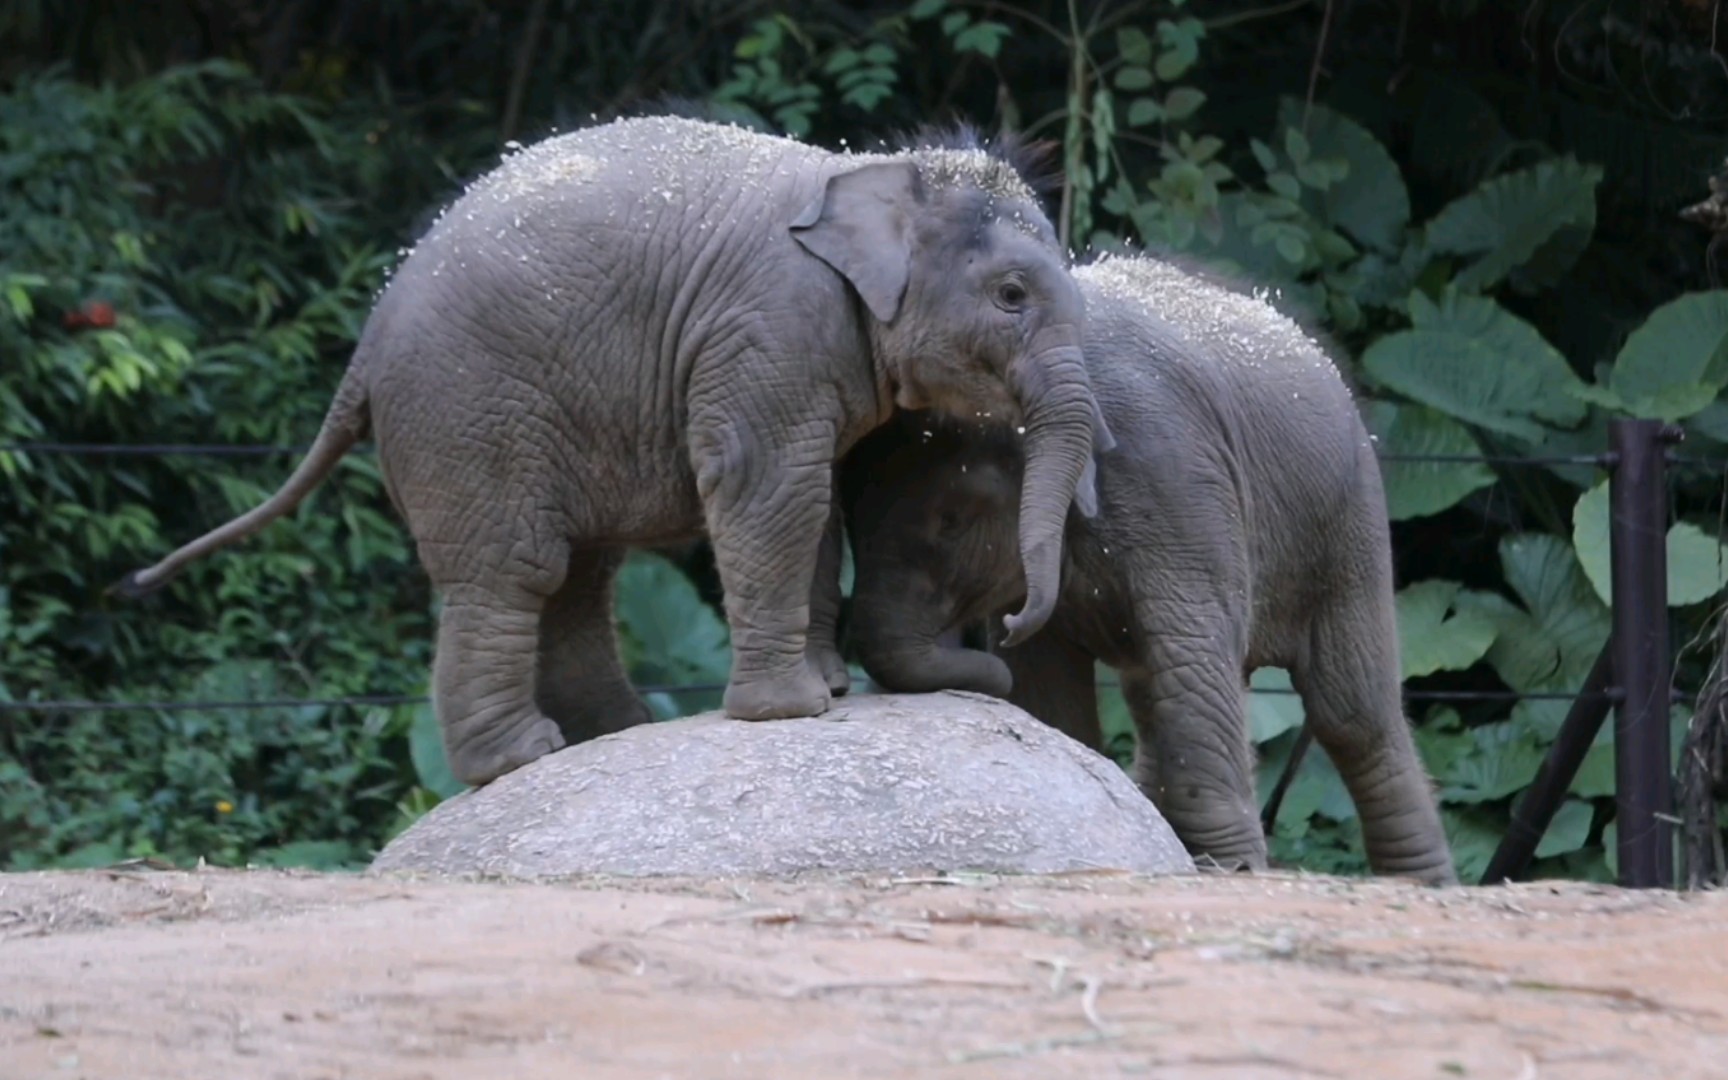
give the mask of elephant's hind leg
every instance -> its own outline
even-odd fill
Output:
[[[1307,724],[1342,776],[1360,816],[1367,855],[1375,873],[1409,875],[1440,885],[1455,881],[1455,872],[1429,780],[1422,766],[1402,706],[1396,629],[1388,570],[1382,589],[1377,571],[1340,587],[1313,617],[1308,648],[1291,670],[1292,680],[1303,701]]]
[[[519,584],[482,586],[467,583],[444,586],[434,667],[434,701],[450,766],[456,778],[469,785],[483,785],[566,744],[558,726],[541,712],[534,699],[536,658],[544,596],[525,590]]]
[[[1383,504],[1378,497],[1358,499],[1341,518],[1329,562],[1340,569],[1311,614],[1305,643],[1291,668],[1292,681],[1303,701],[1307,724],[1340,773],[1359,812],[1369,862],[1376,873],[1412,875],[1436,884],[1455,881],[1455,872],[1430,782],[1419,758],[1403,707],[1391,553]],[[1370,457],[1363,470],[1375,468]]]
[[[549,599],[541,618],[536,698],[541,709],[558,725],[567,743],[572,744],[653,720],[652,713],[631,684],[621,662],[615,628],[612,585],[625,553],[615,549],[586,549],[573,551],[564,585]]]

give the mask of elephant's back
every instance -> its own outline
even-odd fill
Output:
[[[1108,344],[1100,351],[1114,355],[1102,377],[1136,377],[1165,409],[1195,415],[1248,457],[1269,457],[1286,468],[1321,474],[1313,480],[1352,471],[1362,430],[1352,395],[1325,347],[1261,296],[1240,292],[1158,259],[1136,257],[1108,259],[1074,271],[1087,301],[1089,336]]]
[[[1337,555],[1327,545],[1346,509],[1364,499],[1365,485],[1378,482],[1362,468],[1372,457],[1367,433],[1349,388],[1322,344],[1261,297],[1235,291],[1157,259],[1112,259],[1075,270],[1087,302],[1088,360],[1109,423],[1141,439],[1136,467],[1159,475],[1174,498],[1200,480],[1213,492],[1220,476],[1234,494],[1254,579],[1263,587],[1281,579],[1286,586],[1255,589],[1290,598],[1289,581],[1324,581],[1324,563]]]
[[[782,208],[831,154],[807,145],[738,127],[675,117],[648,117],[624,120],[553,136],[508,155],[498,166],[474,181],[441,217],[437,226],[458,230],[477,222],[483,230],[520,218],[556,214],[564,225],[579,223],[593,230],[641,228],[670,211],[691,216],[691,228],[738,218],[754,208],[787,216]]]

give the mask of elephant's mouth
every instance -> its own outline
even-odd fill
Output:
[[[909,411],[921,411],[931,408],[931,401],[928,395],[920,388],[905,380],[891,380],[891,388],[894,402],[898,408]]]

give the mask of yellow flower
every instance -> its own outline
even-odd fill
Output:
[[[223,814],[227,814],[232,812],[234,808],[232,803],[227,800],[218,800],[215,805],[217,812]]]

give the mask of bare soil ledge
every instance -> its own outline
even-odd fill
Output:
[[[977,1077],[1126,1076],[1202,1078],[1367,1077],[1728,1077],[1728,894],[1639,893],[1573,883],[1451,890],[1293,875],[1143,878],[1097,873],[1035,879],[811,878],[796,882],[704,881],[439,882],[265,871],[170,872],[133,868],[0,876],[0,1077],[570,1078]]]

